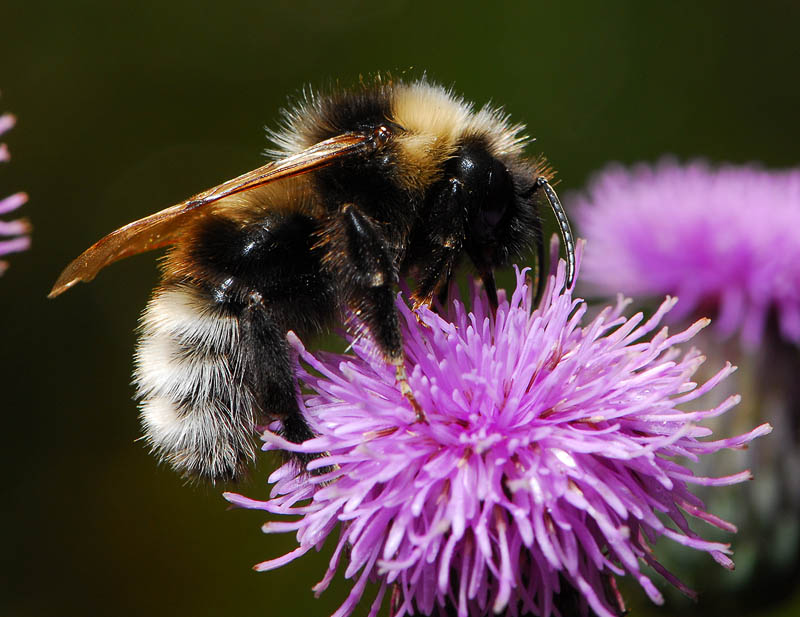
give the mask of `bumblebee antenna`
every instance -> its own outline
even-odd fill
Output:
[[[545,177],[539,177],[536,181],[536,187],[544,189],[547,198],[556,218],[566,253],[567,260],[566,281],[566,290],[572,287],[574,280],[576,265],[574,238],[571,229],[566,213],[558,197]]]

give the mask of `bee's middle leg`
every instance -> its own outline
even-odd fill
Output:
[[[391,243],[387,239],[376,221],[364,213],[355,204],[345,204],[340,210],[331,227],[327,230],[330,246],[327,261],[345,291],[344,296],[348,305],[355,315],[367,328],[387,361],[396,367],[396,377],[402,392],[415,411],[418,420],[424,420],[424,413],[414,397],[407,378],[399,316],[395,303],[395,292],[398,276]]]

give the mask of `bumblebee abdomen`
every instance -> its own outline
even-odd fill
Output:
[[[252,436],[256,408],[253,395],[243,378],[243,367],[238,347],[240,336],[239,321],[207,301],[199,291],[188,286],[174,285],[158,289],[149,303],[142,320],[142,333],[135,357],[135,381],[146,439],[156,453],[179,471],[215,478],[230,478],[236,476],[254,455]]]
[[[267,416],[282,418],[285,437],[300,442],[312,435],[299,413],[286,333],[290,329],[309,336],[323,330],[336,314],[338,298],[329,274],[321,267],[319,251],[315,249],[317,222],[305,214],[274,210],[245,223],[222,216],[210,216],[199,222],[165,261],[165,283],[153,296],[143,316],[139,345],[136,354],[135,382],[141,403],[141,417],[148,443],[160,457],[187,474],[218,478],[235,478],[254,455],[253,435],[257,422]]]

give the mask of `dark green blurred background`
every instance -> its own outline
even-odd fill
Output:
[[[480,103],[490,100],[505,106],[515,120],[525,122],[559,173],[561,191],[582,186],[591,172],[611,160],[652,160],[664,153],[739,162],[758,160],[771,167],[796,165],[800,159],[799,3],[570,3],[542,2],[491,9],[487,3],[388,2],[243,2],[6,2],[0,6],[0,108],[18,115],[18,127],[5,136],[14,160],[0,169],[0,196],[24,189],[31,195],[24,212],[35,224],[32,251],[12,257],[12,267],[0,281],[0,369],[5,480],[0,616],[111,615],[330,615],[342,597],[342,584],[315,601],[309,589],[324,572],[324,557],[307,559],[274,573],[254,574],[249,566],[290,550],[294,538],[262,536],[260,512],[227,511],[219,487],[189,487],[149,456],[141,442],[130,380],[134,326],[157,276],[154,256],[140,256],[105,270],[91,286],[83,285],[53,302],[44,298],[60,269],[88,245],[115,228],[260,164],[265,124],[274,125],[279,107],[304,84],[318,85],[384,69],[422,71]],[[275,461],[265,458],[239,491],[253,497],[266,496],[265,479]]]

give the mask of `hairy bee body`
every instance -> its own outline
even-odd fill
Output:
[[[242,204],[231,218],[222,208],[190,224],[183,239],[169,252],[163,265],[164,279],[150,301],[141,321],[141,334],[135,357],[135,379],[146,437],[157,453],[183,472],[215,478],[235,477],[253,456],[252,429],[266,410],[283,417],[284,436],[298,442],[312,436],[293,408],[295,389],[285,334],[290,329],[302,335],[320,332],[331,323],[337,312],[338,303],[332,281],[321,266],[321,252],[313,247],[318,226],[314,217],[288,208],[304,196],[266,186],[253,197],[253,204]]]
[[[166,244],[172,245],[163,265],[163,279],[144,313],[136,359],[135,379],[146,437],[158,454],[183,472],[213,478],[237,477],[254,454],[253,431],[266,417],[280,418],[285,438],[298,443],[313,435],[299,410],[286,332],[292,329],[302,337],[318,334],[350,311],[371,334],[387,361],[398,366],[398,379],[404,380],[402,340],[394,299],[398,278],[413,277],[415,303],[429,302],[444,289],[463,256],[470,260],[494,296],[492,270],[535,245],[541,260],[542,242],[537,200],[546,196],[557,213],[570,258],[572,237],[542,164],[523,159],[522,126],[510,124],[504,113],[488,107],[478,110],[447,90],[423,81],[408,83],[380,80],[353,91],[308,97],[284,114],[283,128],[273,134],[275,162],[117,231],[90,249],[67,269],[54,289],[53,296],[119,258]]]

